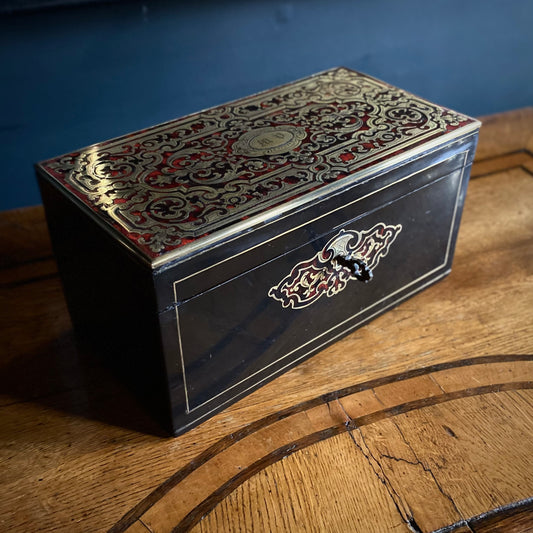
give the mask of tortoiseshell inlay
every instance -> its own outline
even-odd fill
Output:
[[[358,171],[471,123],[472,119],[438,106],[367,76],[339,67],[285,86],[106,142],[41,163],[45,171],[129,240],[143,255],[153,259],[242,220],[351,175]]]

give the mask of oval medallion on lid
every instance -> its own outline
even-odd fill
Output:
[[[278,155],[289,151],[299,146],[307,134],[303,128],[287,125],[286,126],[266,127],[254,129],[243,134],[233,146],[232,151],[237,154],[251,156]]]

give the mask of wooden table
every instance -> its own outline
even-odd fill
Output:
[[[389,312],[178,439],[161,436],[157,427],[129,394],[98,360],[76,349],[40,206],[0,213],[2,256],[1,264],[0,485],[0,531],[105,531],[139,533],[193,529],[198,532],[239,531],[433,531],[447,526],[446,532],[533,531],[533,112],[531,108],[485,118],[451,276]]]

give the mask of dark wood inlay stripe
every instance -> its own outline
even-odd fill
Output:
[[[532,498],[486,513],[467,522],[475,533],[521,533],[533,531],[533,498]]]
[[[524,171],[529,174],[533,175],[531,169],[527,167],[525,163],[533,162],[533,153],[527,149],[521,149],[509,152],[500,155],[488,157],[481,159],[475,159],[472,169],[470,178],[474,179],[491,176],[503,172],[515,169],[519,169]]]
[[[199,505],[195,508],[173,529],[173,533],[179,533],[187,531],[193,527],[219,503],[245,481],[257,473],[274,463],[304,448],[347,431],[415,410],[463,398],[504,391],[529,389],[533,389],[533,381],[504,383],[462,390],[405,403],[360,417],[351,419],[349,423],[337,425],[306,436],[306,437],[282,446],[244,469],[215,491]]]
[[[39,256],[11,263],[8,262],[4,263],[0,263],[0,272],[7,270],[9,270],[26,266],[26,265],[55,260],[54,254],[46,254],[48,255]]]
[[[168,478],[151,493],[123,516],[108,532],[115,533],[123,532],[145,513],[158,501],[195,470],[220,453],[247,436],[259,430],[295,414],[342,398],[362,391],[375,388],[392,383],[445,370],[477,365],[524,361],[533,361],[533,355],[525,354],[516,354],[512,355],[491,355],[437,364],[368,381],[325,394],[290,407],[258,420],[223,438],[208,448],[184,467]],[[365,417],[375,417],[371,421],[377,421],[388,416],[393,416],[400,413],[402,408],[414,409],[432,405],[431,401],[443,396],[438,396],[392,407],[370,415],[366,415],[359,420],[360,425],[371,423]],[[473,391],[487,388],[481,388],[444,394],[454,400],[456,394],[475,395]],[[528,385],[522,388],[533,388],[532,382],[524,382]],[[518,385],[514,383],[506,385]],[[495,392],[491,390],[486,392]]]
[[[433,533],[452,533],[459,530],[460,531],[466,527],[473,533],[524,533],[533,531],[533,498],[529,498],[524,500],[500,507],[466,520],[461,521],[436,531]]]
[[[502,172],[518,169],[523,171],[533,176],[533,172],[524,165],[516,165],[508,167],[496,169],[492,171],[474,175],[471,176],[471,179],[476,179],[493,176]]]

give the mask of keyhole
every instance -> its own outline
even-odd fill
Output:
[[[338,264],[344,267],[349,268],[353,277],[362,282],[366,283],[372,280],[373,274],[370,268],[366,264],[363,260],[349,256],[341,257],[343,256],[339,256],[334,259]]]

